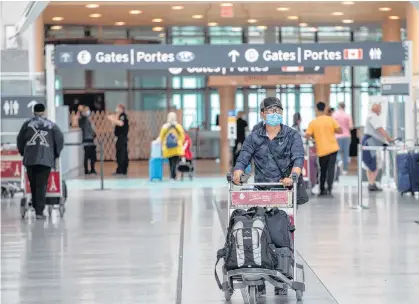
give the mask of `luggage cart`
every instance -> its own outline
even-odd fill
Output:
[[[48,213],[51,218],[52,209],[58,209],[61,218],[63,217],[66,209],[65,207],[65,203],[67,196],[67,188],[65,183],[62,179],[61,162],[59,158],[55,169],[52,169],[48,179],[47,188],[47,199],[46,204]],[[22,176],[22,183],[24,186],[24,196],[21,200],[20,210],[22,219],[24,219],[27,212],[33,210],[31,198],[31,191],[29,181],[26,172],[26,170],[23,166],[21,171],[25,173]]]
[[[240,289],[244,300],[246,304],[256,304],[260,295],[258,290],[258,286],[263,286],[267,281],[275,287],[294,290],[298,301],[302,300],[305,289],[305,278],[303,265],[296,263],[296,257],[297,249],[294,231],[294,256],[293,279],[290,279],[279,271],[260,268],[250,268],[227,271],[223,265],[223,289],[226,301],[229,301],[235,289]],[[248,209],[256,206],[270,208],[276,207],[286,212],[290,217],[292,224],[296,226],[297,196],[296,192],[298,177],[293,175],[293,185],[292,189],[282,188],[267,190],[255,190],[255,187],[282,187],[282,183],[250,183],[240,186],[233,185],[231,174],[227,174],[227,179],[229,183],[228,210],[228,221],[233,209]]]
[[[4,198],[10,197],[13,198],[15,194],[19,192],[23,192],[22,181],[22,158],[19,153],[15,145],[3,145],[1,148],[1,197]]]

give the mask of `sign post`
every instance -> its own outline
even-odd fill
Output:
[[[228,113],[228,137],[230,145],[230,147],[234,147],[235,146],[235,142],[237,138],[237,122],[235,110],[230,110]]]

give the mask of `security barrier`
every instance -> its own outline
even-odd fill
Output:
[[[130,160],[135,160],[148,159],[150,155],[150,150],[151,142],[158,137],[161,127],[167,121],[167,111],[139,111],[129,110],[127,114],[129,122],[128,145],[128,156]],[[91,114],[90,118],[96,130],[97,139],[97,143],[101,142],[103,145],[103,157],[105,161],[116,160],[115,138],[114,133],[114,127],[107,117],[110,113],[102,112],[95,112]],[[73,114],[72,123],[73,127],[77,127],[77,121],[74,117],[74,112]],[[182,114],[180,110],[176,110],[177,116],[182,118]],[[97,157],[100,158],[100,149],[97,149]]]

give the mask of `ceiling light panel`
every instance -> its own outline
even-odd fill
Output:
[[[87,4],[86,7],[87,8],[88,8],[92,9],[97,8],[101,6],[98,4]]]
[[[279,7],[278,6],[277,11],[289,11],[289,8],[287,7]]]
[[[382,7],[378,9],[381,11],[387,12],[392,10],[390,9],[392,8],[387,7]]]
[[[192,18],[195,19],[202,19],[203,17],[203,15],[193,15]]]
[[[184,7],[179,5],[180,6],[172,6],[172,9],[175,10],[180,10],[184,9]]]
[[[140,10],[132,10],[128,12],[133,15],[138,15],[142,13],[142,11]]]
[[[61,21],[65,19],[62,17],[60,17],[56,16],[58,17],[53,17],[52,20],[55,21]]]
[[[343,12],[333,12],[332,15],[335,16],[343,16],[344,15]]]
[[[93,13],[95,14],[90,14],[89,17],[94,18],[100,18],[102,15],[98,13]]]
[[[297,16],[288,16],[288,19],[291,20],[297,20],[300,18]]]
[[[151,20],[153,21],[151,22],[159,23],[163,21],[163,19],[159,18],[155,18]]]

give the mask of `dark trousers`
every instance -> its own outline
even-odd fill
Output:
[[[125,136],[120,136],[117,138],[116,145],[116,152],[117,168],[116,173],[123,174],[127,174],[129,161],[128,158],[128,138]]]
[[[239,144],[241,144],[242,147],[244,142],[245,141],[237,141],[237,139],[234,147],[233,150],[233,161],[232,166],[234,167],[239,156],[241,149],[238,151],[237,150]]]
[[[46,198],[48,179],[51,169],[51,168],[46,166],[40,165],[35,165],[33,166],[27,166],[26,169],[30,185],[32,196],[32,204],[34,208],[37,215],[42,215],[45,207],[46,202]]]
[[[89,172],[96,172],[95,170],[96,154],[96,147],[93,145],[85,145],[84,148],[84,166],[85,174],[88,174]],[[88,165],[90,161],[90,171],[88,169]]]
[[[170,175],[171,179],[176,179],[176,175],[177,165],[179,161],[179,156],[172,156],[174,157],[170,157],[169,159]]]
[[[321,192],[325,192],[326,188],[325,187],[326,180],[327,180],[328,190],[330,191],[332,190],[334,178],[336,161],[337,157],[337,152],[330,154],[320,157],[319,156],[320,174],[320,190]]]

